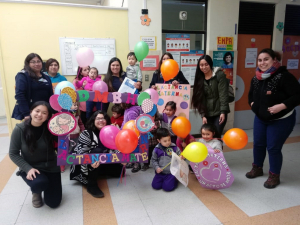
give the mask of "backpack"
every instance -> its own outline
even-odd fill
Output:
[[[230,84],[230,79],[228,79],[226,78],[228,85],[228,101],[229,103],[234,102],[235,98],[234,94],[234,90],[232,86]],[[217,76],[217,80],[219,83],[219,76]]]

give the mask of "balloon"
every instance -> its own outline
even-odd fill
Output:
[[[131,121],[126,122],[123,127],[122,130],[128,129],[134,131],[134,132],[137,136],[138,138],[140,135],[139,130],[137,128],[134,120],[129,120]]]
[[[199,142],[193,142],[186,146],[186,147],[182,153],[183,156],[190,161],[196,163],[203,162],[201,161],[205,160],[208,154],[208,152],[207,147],[203,144]]]
[[[138,144],[138,138],[135,133],[134,131],[126,129],[127,130],[120,130],[115,139],[115,142],[118,150],[123,153],[126,154],[128,154],[134,151],[136,148]]]
[[[145,99],[143,102],[141,107],[144,113],[147,113],[151,112],[154,106],[153,101],[152,103],[151,99]]]
[[[61,90],[61,94],[65,94],[63,93],[67,94],[71,97],[72,101],[72,102],[76,102],[77,96],[76,92],[71,88],[70,87],[66,87]]]
[[[49,102],[52,108],[57,111],[60,112],[62,109],[63,108],[59,105],[58,100],[59,95],[52,95],[49,100]]]
[[[233,128],[229,130],[224,134],[223,139],[225,143],[229,148],[237,150],[244,148],[247,145],[248,141],[248,137],[244,130],[237,128]]]
[[[179,71],[179,67],[177,62],[176,61],[172,59],[168,59],[163,62],[161,66],[161,71],[164,81],[168,81],[172,79],[177,75]]]
[[[137,43],[134,48],[134,52],[136,57],[138,61],[142,61],[147,56],[149,52],[149,48],[148,44],[143,41],[141,41]]]
[[[154,89],[152,88],[148,88],[150,89],[146,89],[144,92],[148,93],[150,95],[150,99],[152,100],[154,104],[157,104],[159,100],[159,96],[158,92]]]
[[[70,87],[71,88],[74,90],[76,90],[74,86],[71,82],[67,81],[61,81],[63,82],[59,82],[56,86],[55,89],[54,94],[60,95],[61,94],[61,90],[66,87]]]
[[[150,95],[148,93],[144,92],[140,93],[142,94],[139,94],[137,101],[138,99],[138,104],[140,107],[145,99],[150,99]]]
[[[154,103],[153,108],[149,113],[146,113],[151,116],[154,116],[156,114],[157,110],[157,107]]]
[[[117,149],[117,147],[115,143],[115,139],[117,135],[120,130],[115,126],[110,125],[106,125],[108,126],[103,127],[100,132],[99,137],[101,141],[104,146],[110,149]]]
[[[76,54],[76,58],[77,62],[80,67],[86,67],[90,65],[94,60],[94,55],[93,51],[90,48],[84,47],[78,50]]]
[[[171,125],[172,130],[176,136],[183,138],[186,138],[189,133],[190,133],[191,129],[191,125],[190,121],[186,118],[185,117],[177,116],[173,121]]]
[[[99,81],[95,82],[92,89],[93,91],[97,90],[101,92],[101,93],[106,92],[108,92],[108,88],[107,84],[103,81]]]
[[[67,94],[62,94],[58,96],[58,102],[60,106],[64,109],[70,110],[72,106],[72,98]]]

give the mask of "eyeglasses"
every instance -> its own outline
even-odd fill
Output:
[[[39,61],[30,61],[31,64],[41,64],[43,62]]]
[[[96,120],[97,121],[101,121],[105,120],[105,118],[101,118],[97,117]]]
[[[206,63],[207,64],[200,64],[200,67],[206,67],[210,65]]]

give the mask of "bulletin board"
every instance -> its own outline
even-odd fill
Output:
[[[94,62],[89,66],[98,68],[99,74],[106,74],[108,66],[110,59],[116,56],[116,50],[115,39],[111,39],[89,38],[74,38],[60,37],[59,40],[60,49],[61,63],[62,75],[76,75],[78,66],[76,59],[76,54],[79,49],[83,47],[87,47],[93,50],[94,54]]]

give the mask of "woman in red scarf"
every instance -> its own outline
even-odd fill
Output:
[[[266,151],[268,151],[270,168],[269,171],[269,177],[264,184],[264,187],[269,188],[274,188],[280,184],[280,173],[283,158],[281,150],[284,143],[292,131],[296,121],[296,114],[295,107],[300,104],[300,85],[295,77],[287,71],[286,67],[280,64],[281,57],[279,53],[275,52],[271,49],[263,49],[258,56],[258,67],[256,70],[256,76],[252,79],[248,99],[249,104],[252,110],[255,114],[253,133],[254,133],[253,151],[254,159],[252,170],[246,174],[246,177],[251,179],[263,175],[263,165],[266,155]]]

